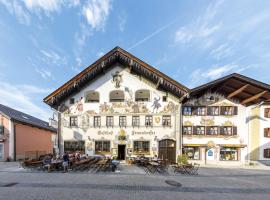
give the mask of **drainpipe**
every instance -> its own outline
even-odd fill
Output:
[[[14,122],[13,129],[13,135],[14,145],[13,149],[14,147],[14,161],[16,161],[16,126]]]

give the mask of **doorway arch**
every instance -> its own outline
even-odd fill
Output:
[[[171,163],[175,163],[176,161],[176,142],[174,140],[170,139],[166,139],[159,141],[159,148],[158,155],[159,153],[158,157],[161,159],[166,159]]]

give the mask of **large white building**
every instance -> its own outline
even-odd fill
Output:
[[[99,154],[116,156],[120,159],[142,155],[152,157],[156,155],[175,163],[177,155],[184,153],[192,160],[203,163],[219,163],[231,161],[235,163],[242,163],[252,159],[253,139],[253,131],[257,128],[256,123],[257,118],[251,118],[252,112],[258,104],[270,98],[270,86],[240,75],[234,74],[190,90],[146,63],[120,48],[116,47],[59,88],[44,99],[43,101],[59,112],[58,124],[59,142],[60,152],[67,151],[82,151],[89,155]],[[269,143],[261,140],[260,145],[268,147]],[[265,121],[261,127],[269,127]],[[262,157],[256,157],[257,161]]]

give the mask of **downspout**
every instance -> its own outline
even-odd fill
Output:
[[[16,161],[16,126],[14,122],[13,129],[13,133],[14,147],[14,161]]]

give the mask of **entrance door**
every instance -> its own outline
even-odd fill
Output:
[[[1,162],[4,158],[4,145],[0,143],[0,160]]]
[[[118,160],[125,160],[125,156],[126,156],[125,152],[126,148],[126,145],[118,145]]]
[[[159,158],[162,159],[167,159],[169,162],[174,163],[176,162],[176,142],[174,140],[167,139],[159,141]]]

